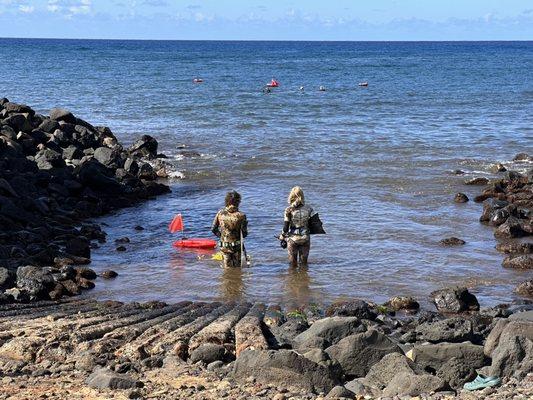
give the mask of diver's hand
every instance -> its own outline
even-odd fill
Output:
[[[278,240],[283,241],[281,240],[286,240],[287,234],[283,233],[281,233],[278,238]]]

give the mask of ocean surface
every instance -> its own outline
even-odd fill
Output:
[[[429,292],[444,286],[459,284],[469,286],[484,306],[514,299],[513,288],[517,283],[531,277],[531,272],[501,268],[502,255],[496,252],[492,229],[477,222],[483,206],[475,203],[455,204],[452,199],[457,191],[473,197],[483,189],[462,184],[465,179],[477,176],[494,177],[489,168],[497,161],[511,167],[510,161],[517,152],[533,152],[533,42],[420,42],[199,42],[40,40],[0,39],[0,95],[47,113],[51,107],[62,106],[94,124],[108,125],[122,142],[128,144],[144,133],[154,136],[173,165],[172,194],[97,220],[106,224],[108,242],[93,252],[93,268],[98,271],[111,268],[120,274],[114,281],[100,281],[86,296],[124,300],[244,299],[293,304],[325,303],[352,296],[381,302],[394,295],[414,295],[426,304]],[[241,209],[248,214],[250,234],[246,244],[254,262],[250,269],[225,271],[206,254],[174,249],[171,242],[181,236],[168,234],[167,225],[177,212],[183,213],[187,237],[211,237],[209,226],[228,189],[237,189],[243,196]],[[280,233],[287,194],[293,185],[303,186],[309,204],[319,212],[328,235],[313,237],[309,270],[289,270],[285,252],[274,237]],[[438,240],[454,235],[467,241],[463,247],[441,247]],[[282,84],[270,94],[263,94],[262,87],[274,77]],[[126,252],[115,252],[115,238],[130,237]],[[451,174],[456,168],[467,172],[462,176]],[[191,82],[198,77],[205,79],[201,85]],[[143,225],[145,231],[134,231],[134,225]],[[520,164],[514,167],[525,169],[533,165]],[[367,80],[368,87],[357,86]]]

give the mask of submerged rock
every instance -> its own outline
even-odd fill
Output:
[[[505,258],[502,263],[503,267],[507,268],[524,269],[533,269],[533,256],[529,254],[527,255],[510,255]]]
[[[533,297],[533,280],[529,280],[521,283],[516,287],[515,292],[520,295],[523,296]]]
[[[464,240],[454,237],[449,237],[451,238],[446,238],[441,240],[439,243],[444,246],[451,246],[464,245],[466,242]]]
[[[454,202],[459,203],[465,203],[469,201],[469,199],[467,195],[463,193],[457,193],[454,198]]]

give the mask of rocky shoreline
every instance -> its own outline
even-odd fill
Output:
[[[107,237],[99,225],[88,222],[93,218],[169,192],[169,187],[157,181],[160,176],[165,176],[164,155],[157,153],[159,143],[152,137],[146,134],[126,149],[121,145],[108,127],[96,127],[63,109],[53,108],[47,116],[38,114],[28,106],[11,102],[4,97],[0,102],[0,303],[32,301],[46,299],[57,299],[78,294],[83,290],[94,287],[95,272],[79,265],[89,264],[91,249]]]
[[[464,288],[451,288],[432,293],[433,303],[443,311],[393,310],[404,307],[416,308],[416,302],[409,298],[393,298],[386,307],[359,300],[336,303],[324,310],[311,307],[291,311],[263,304],[183,302],[176,304],[153,302],[145,304],[73,299],[0,306],[0,379],[3,388],[0,398],[16,399],[34,397],[53,399],[73,398],[206,399],[374,399],[408,399],[414,397],[432,399],[462,398],[467,399],[529,399],[533,394],[533,308],[530,304],[480,308],[475,297]],[[478,372],[502,377],[503,385],[471,393],[462,389],[463,384],[472,380]],[[467,311],[451,314],[444,307],[454,307],[459,304]]]

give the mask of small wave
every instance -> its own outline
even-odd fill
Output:
[[[173,171],[168,174],[168,178],[172,180],[181,180],[185,179],[185,173],[181,171]]]

